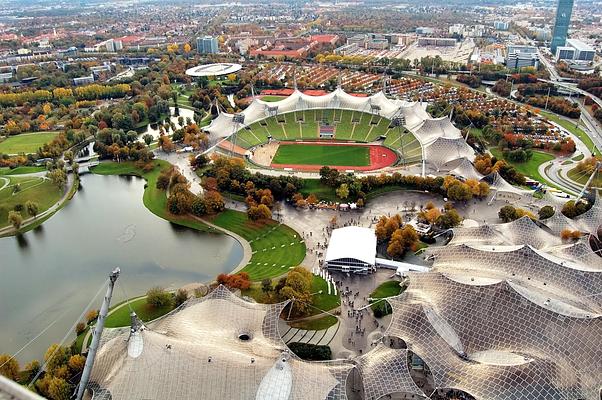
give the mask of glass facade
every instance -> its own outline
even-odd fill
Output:
[[[551,44],[551,50],[552,54],[556,54],[557,48],[560,46],[565,46],[571,17],[574,0],[558,0],[558,4],[557,9],[555,22]]]

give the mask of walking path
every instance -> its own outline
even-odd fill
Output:
[[[76,181],[73,175],[69,174],[67,177],[67,182],[64,194],[56,203],[49,208],[43,212],[34,217],[24,219],[19,229],[23,229],[32,224],[50,215],[59,210],[70,197],[73,188]],[[18,231],[11,225],[10,225],[0,229],[0,237],[10,235],[15,233]],[[35,174],[27,175],[29,174],[18,175],[21,176],[34,176]]]

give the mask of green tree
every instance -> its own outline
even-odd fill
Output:
[[[540,220],[546,219],[551,217],[554,215],[555,211],[553,207],[548,205],[546,205],[539,209],[538,214]]]
[[[37,215],[39,211],[39,206],[37,202],[30,200],[29,200],[25,203],[25,207],[29,215],[35,218]]]
[[[173,299],[171,294],[160,287],[153,287],[146,292],[147,296],[146,303],[150,306],[156,308],[168,307],[172,305]]]
[[[456,201],[468,201],[472,198],[473,194],[471,188],[467,185],[463,183],[459,182],[451,185],[447,191],[447,194],[450,199]]]
[[[272,292],[273,291],[272,280],[268,278],[261,280],[261,289],[264,294],[268,294]]]
[[[344,183],[339,186],[340,187],[336,190],[336,194],[339,198],[344,200],[345,199],[349,196],[349,188],[347,184]]]
[[[504,222],[509,222],[513,221],[518,218],[516,209],[512,206],[508,205],[504,206],[499,210],[498,215],[500,219]]]
[[[10,210],[8,214],[8,220],[11,225],[16,229],[19,229],[21,226],[23,221],[23,217],[21,216],[20,212]]]
[[[444,229],[448,229],[457,226],[461,223],[462,219],[458,213],[455,209],[450,209],[438,217],[436,224],[440,227]]]
[[[153,140],[153,136],[152,135],[147,133],[148,134],[143,135],[143,137],[142,138],[147,146],[150,146]]]

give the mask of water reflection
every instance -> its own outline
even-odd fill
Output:
[[[206,282],[220,273],[233,271],[242,258],[242,246],[229,236],[204,233],[174,225],[154,215],[145,208],[142,201],[144,180],[133,177],[125,178],[87,174],[82,176],[81,188],[72,201],[37,229],[19,236],[0,239],[0,322],[0,353],[12,353],[41,331],[53,320],[60,319],[33,346],[22,354],[21,361],[42,357],[48,345],[61,339],[114,267],[119,266],[122,271],[118,284],[131,296],[142,294],[149,288],[155,286],[176,287],[193,282]],[[114,302],[123,300],[123,290],[117,289]]]

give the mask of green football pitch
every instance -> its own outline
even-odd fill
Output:
[[[350,166],[370,166],[370,154],[368,146],[343,145],[297,144],[280,144],[280,145],[272,161],[273,164],[306,165]]]

